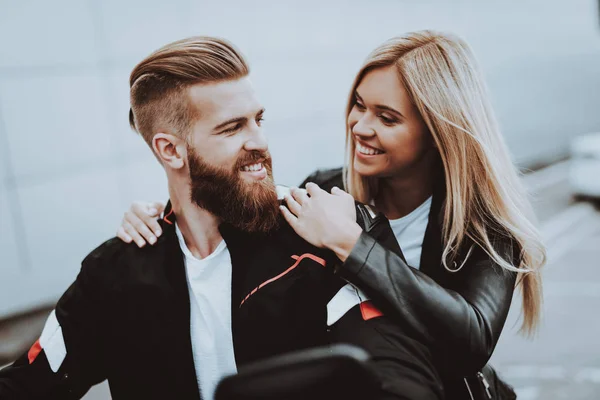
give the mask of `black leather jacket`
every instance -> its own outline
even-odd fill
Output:
[[[445,190],[443,179],[439,179],[434,190],[431,210],[422,248],[420,270],[411,268],[406,262],[387,220],[383,220],[381,226],[371,232],[363,232],[347,260],[338,270],[344,278],[358,285],[379,304],[387,304],[390,311],[397,316],[406,333],[423,342],[434,354],[436,365],[446,384],[446,397],[456,399],[451,394],[465,389],[462,377],[475,374],[485,366],[492,354],[504,326],[511,303],[517,275],[500,267],[480,247],[475,247],[459,272],[448,272],[441,263],[442,247],[442,221]],[[328,192],[334,185],[343,188],[342,169],[316,171],[302,183],[315,182]],[[518,262],[519,252],[509,239],[494,240],[495,249],[502,255]]]
[[[106,242],[87,256],[76,280],[60,299],[56,307],[52,339],[47,348],[42,339],[12,365],[0,371],[0,399],[79,399],[94,384],[108,378],[112,399],[200,399],[202,388],[198,387],[190,333],[190,301],[184,260],[173,223],[176,217],[168,214],[160,222],[164,232],[154,246],[138,247],[115,238]],[[302,349],[336,343],[350,343],[364,348],[372,358],[368,363],[378,380],[369,399],[385,400],[400,399],[439,400],[444,398],[442,385],[428,348],[404,333],[388,315],[363,315],[363,303],[353,304],[332,324],[328,323],[328,303],[346,282],[332,272],[338,260],[333,253],[313,246],[301,239],[282,218],[280,227],[269,234],[249,234],[223,224],[220,231],[228,247],[232,262],[231,317],[235,360],[238,368],[259,359]]]

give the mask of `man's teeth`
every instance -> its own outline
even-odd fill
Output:
[[[246,172],[252,172],[259,171],[263,169],[263,167],[262,163],[258,163],[250,165],[249,165],[242,167],[242,170]]]
[[[364,146],[359,143],[356,144],[356,145],[359,152],[366,155],[375,155],[382,154],[383,152],[379,150],[374,149],[369,147]]]

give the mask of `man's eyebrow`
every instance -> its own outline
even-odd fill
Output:
[[[399,111],[391,107],[384,105],[375,105],[375,109],[376,108],[383,110],[390,111],[390,112],[398,114],[400,117],[404,118],[403,114]],[[362,98],[358,93],[358,91],[355,91],[355,96],[357,100],[364,103],[363,99]]]
[[[220,124],[213,128],[213,130],[218,130],[225,127],[226,126],[234,123],[238,123],[247,121],[247,118],[245,117],[234,117]]]
[[[223,128],[228,125],[235,123],[245,122],[247,121],[247,117],[234,117],[220,124],[213,128],[214,131],[219,130]],[[265,112],[265,108],[263,108],[257,112],[255,116],[259,116],[261,115]]]

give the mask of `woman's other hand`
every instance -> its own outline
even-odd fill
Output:
[[[120,227],[118,228],[117,235],[120,239],[127,243],[134,241],[141,248],[147,243],[156,244],[157,238],[163,233],[157,219],[164,210],[165,206],[162,202],[147,202],[137,201],[132,203],[130,209],[125,213]]]
[[[327,248],[335,252],[341,261],[345,261],[363,230],[356,222],[356,211],[354,199],[351,195],[336,187],[333,188],[330,194],[323,190],[317,185],[313,183],[308,183],[305,190],[292,188],[291,195],[285,195],[286,206],[280,206],[281,210],[286,220],[299,236],[315,246],[322,248]]]

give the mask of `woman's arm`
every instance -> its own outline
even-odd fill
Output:
[[[453,285],[454,290],[444,288],[425,274],[408,266],[401,256],[381,245],[394,236],[389,225],[374,238],[370,234],[360,231],[356,235],[353,228],[354,216],[350,211],[354,208],[349,195],[338,192],[330,195],[315,185],[307,184],[309,197],[298,191],[292,190],[293,197],[286,198],[288,208],[282,211],[288,222],[301,237],[315,245],[333,250],[344,263],[339,270],[344,277],[359,286],[379,304],[402,319],[401,325],[433,349],[440,350],[450,370],[462,375],[468,375],[481,369],[489,359],[495,347],[507,317],[515,287],[516,273],[507,271],[496,265],[482,249],[475,247],[464,267],[454,278],[461,283]],[[515,252],[510,241],[498,241],[497,248],[500,254],[508,259],[515,259]],[[433,268],[443,268],[439,264]]]
[[[445,289],[425,274],[408,266],[398,255],[380,245],[373,237],[363,232],[345,262],[338,270],[345,278],[358,285],[375,300],[390,305],[411,330],[433,348],[441,350],[449,369],[459,375],[469,375],[483,368],[491,356],[505,323],[510,306],[515,285],[516,273],[501,269],[481,248],[475,248],[461,271],[461,283],[456,290]],[[499,245],[500,255],[513,258],[513,248],[508,240]]]

